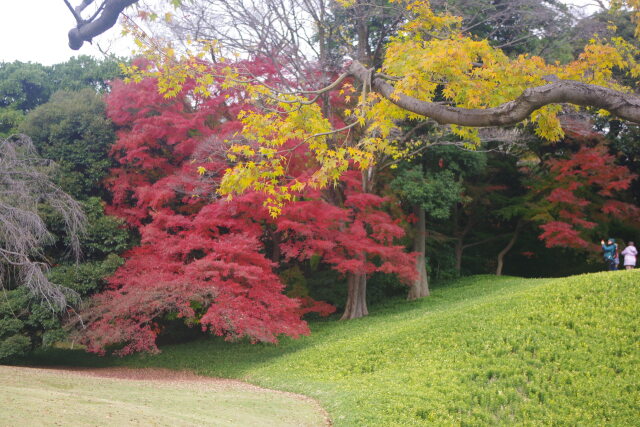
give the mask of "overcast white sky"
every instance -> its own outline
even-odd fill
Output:
[[[11,62],[15,60],[37,62],[47,65],[63,62],[73,56],[84,54],[96,57],[103,57],[96,47],[85,43],[79,51],[71,51],[67,45],[67,33],[75,24],[74,19],[62,0],[0,0],[0,62]],[[120,29],[116,26],[107,33],[99,37],[97,41],[103,49],[124,56],[129,54],[132,46],[130,42],[120,38]],[[581,4],[588,4],[591,0],[567,0],[566,3]],[[72,0],[72,4],[78,4],[79,0]]]
[[[0,61],[11,62],[15,60],[37,62],[48,65],[63,62],[71,57],[84,54],[96,57],[103,57],[96,47],[85,43],[79,51],[72,51],[68,46],[67,32],[75,25],[75,21],[63,0],[0,0]],[[115,40],[121,39],[119,28],[115,27],[97,40],[103,49],[115,50],[116,54],[127,55],[130,51],[130,44]],[[79,0],[72,0],[71,4],[79,4]]]

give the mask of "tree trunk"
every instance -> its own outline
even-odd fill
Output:
[[[363,317],[368,315],[366,299],[366,283],[367,279],[365,274],[359,274],[349,273],[347,277],[348,293],[344,314],[342,315],[341,320],[349,320]]]
[[[281,254],[280,243],[281,245],[280,238],[280,233],[277,231],[269,228],[269,236],[270,234],[272,244],[271,259],[273,262],[278,264],[280,262]]]
[[[462,257],[464,249],[463,240],[464,237],[458,237],[460,238],[456,239],[455,246],[455,266],[457,274],[460,275],[461,271]]]
[[[344,313],[340,320],[346,320],[364,317],[368,315],[366,296],[367,277],[365,273],[348,273],[347,277],[348,293]],[[362,191],[365,193],[370,191],[374,185],[375,170],[371,167],[366,170],[362,171]],[[359,256],[366,260],[367,253],[361,253]]]
[[[319,58],[318,58],[321,71],[321,87],[327,86],[331,83],[328,72],[329,68],[329,62],[327,56],[327,52],[326,31],[324,19],[325,15],[324,4],[322,0],[319,4],[320,8],[319,14],[316,19],[317,36],[319,49]],[[330,92],[328,92],[322,94],[321,100],[322,98],[321,108],[323,115],[331,122],[332,111],[330,99]]]
[[[413,300],[424,297],[429,296],[428,278],[426,268],[426,242],[426,227],[425,210],[421,207],[416,207],[415,209],[418,219],[415,232],[414,241],[414,250],[417,254],[416,263],[416,268],[418,273],[418,277],[411,286],[408,295],[408,300]]]
[[[364,16],[366,16],[365,8],[370,8],[370,4],[362,4],[366,2],[359,2],[356,9],[357,19],[356,29],[357,31],[357,57],[359,62],[368,66],[371,66],[371,58],[369,44],[369,29],[368,24]],[[369,82],[361,81],[365,84]]]
[[[462,254],[464,249],[463,245],[464,235],[464,231],[460,232],[460,207],[458,203],[455,203],[453,209],[453,234],[455,243],[454,245],[455,267],[457,274],[460,275],[461,269],[462,258]]]
[[[460,211],[459,206],[457,203],[454,207],[454,229],[455,243],[454,247],[455,257],[455,268],[459,277],[461,274],[461,269],[463,253],[468,246],[464,244],[466,238],[473,226],[473,218],[468,218],[466,223],[460,231]],[[462,176],[459,181],[462,182]]]
[[[520,230],[522,223],[520,220],[517,224],[511,239],[505,247],[498,255],[497,260],[497,264],[496,275],[501,277],[502,273],[504,264],[504,258],[508,252],[512,249],[519,235]]]

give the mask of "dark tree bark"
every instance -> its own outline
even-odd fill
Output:
[[[279,263],[281,258],[281,234],[274,228],[268,227],[268,234],[270,238],[272,245],[270,257],[271,261],[275,263]]]
[[[504,262],[504,258],[508,252],[512,249],[519,236],[520,231],[522,226],[522,221],[519,221],[517,224],[513,234],[507,245],[500,252],[497,257],[497,264],[496,275],[501,277],[503,270]]]
[[[399,93],[394,94],[395,88],[381,76],[373,73],[358,61],[354,61],[348,69],[349,74],[362,82],[370,81],[372,89],[401,108],[432,119],[441,124],[453,124],[472,127],[504,126],[517,124],[525,119],[534,111],[546,105],[563,103],[600,108],[608,111],[622,119],[640,123],[640,98],[636,95],[622,92],[596,85],[568,80],[563,80],[537,87],[528,88],[516,99],[492,108],[480,109],[469,109],[449,106],[421,100]]]
[[[428,277],[426,269],[426,225],[425,210],[421,207],[417,206],[415,209],[418,220],[415,227],[414,246],[414,250],[417,254],[416,261],[416,269],[419,275],[410,288],[407,300],[413,300],[429,296],[430,293],[428,283]]]
[[[463,242],[463,237],[456,239],[454,248],[455,256],[455,268],[458,275],[458,276],[461,275],[461,270],[462,258],[464,249]]]
[[[81,18],[80,13],[89,2],[83,2],[75,11],[74,15],[78,23],[77,27],[70,30],[68,34],[69,42],[69,47],[74,50],[80,49],[85,41],[90,42],[94,37],[103,33],[114,26],[120,14],[125,8],[138,2],[138,0],[104,0],[103,6],[101,12],[91,19],[85,20]]]
[[[344,313],[340,320],[346,320],[358,318],[368,315],[366,296],[367,278],[366,273],[348,273],[347,278],[348,294]],[[366,170],[362,171],[362,189],[365,193],[373,190],[375,179],[375,169],[371,167]],[[367,257],[367,252],[362,252],[359,256],[365,258]]]
[[[468,218],[467,222],[461,230],[459,224],[460,212],[460,208],[456,205],[454,208],[454,238],[455,268],[458,275],[462,274],[461,273],[461,269],[463,253],[466,248],[470,246],[464,244],[466,238],[472,228],[473,223],[472,218]]]
[[[475,223],[470,217],[461,231],[458,225],[459,211],[457,206],[454,213],[455,222],[454,235],[452,239],[454,242],[455,266],[458,275],[460,275],[463,255],[466,249],[481,245],[507,236],[511,234],[505,234],[495,235],[484,239],[469,243],[465,243],[465,240],[473,228]]]
[[[348,296],[346,301],[345,310],[340,320],[349,320],[363,317],[368,315],[368,312],[366,300],[366,291],[367,279],[365,274],[361,274],[349,273],[347,276]]]

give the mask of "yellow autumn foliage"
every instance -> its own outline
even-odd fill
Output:
[[[352,163],[364,169],[373,165],[378,157],[385,156],[397,159],[411,152],[413,147],[399,144],[391,136],[397,122],[406,119],[423,120],[423,117],[402,109],[375,93],[365,84],[355,99],[355,106],[344,113],[352,121],[343,129],[335,130],[311,95],[282,93],[245,77],[231,63],[214,76],[200,59],[207,52],[218,49],[215,42],[199,43],[179,56],[171,46],[159,46],[143,41],[144,37],[137,33],[140,49],[157,67],[152,70],[141,70],[133,66],[124,68],[131,79],[137,80],[149,75],[158,78],[159,91],[169,98],[179,93],[187,79],[196,79],[195,93],[208,97],[214,82],[223,80],[223,87],[241,86],[246,93],[257,101],[258,108],[243,112],[239,117],[244,126],[240,145],[230,141],[228,157],[234,164],[226,173],[218,190],[228,197],[249,190],[261,191],[269,196],[267,204],[273,215],[278,215],[283,205],[305,186],[321,187],[333,184]],[[460,29],[461,18],[445,14],[435,14],[426,0],[391,0],[406,8],[411,17],[387,45],[382,69],[377,71],[394,78],[395,93],[408,95],[426,101],[443,101],[455,107],[478,109],[494,107],[517,98],[528,88],[545,85],[551,81],[566,79],[599,85],[623,91],[627,89],[613,80],[613,70],[625,70],[633,77],[639,77],[638,50],[630,43],[620,38],[604,41],[594,37],[575,61],[564,65],[547,63],[540,57],[525,55],[511,58],[485,40],[477,40],[463,34]],[[559,105],[548,105],[532,113],[529,119],[539,136],[555,142],[564,136],[557,116],[563,107]],[[307,181],[301,182],[286,176],[291,143],[306,145],[315,162],[316,171]],[[479,142],[477,129],[452,125],[451,129],[471,147]],[[617,6],[640,7],[640,0],[613,1]],[[354,6],[354,0],[337,0],[345,7]],[[352,139],[350,130],[357,127],[361,137]]]

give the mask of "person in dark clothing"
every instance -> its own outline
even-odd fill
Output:
[[[605,244],[605,240],[601,240],[601,244],[603,251],[603,256],[606,263],[609,271],[613,271],[618,269],[619,260],[618,256],[618,246],[613,238],[609,238]]]

